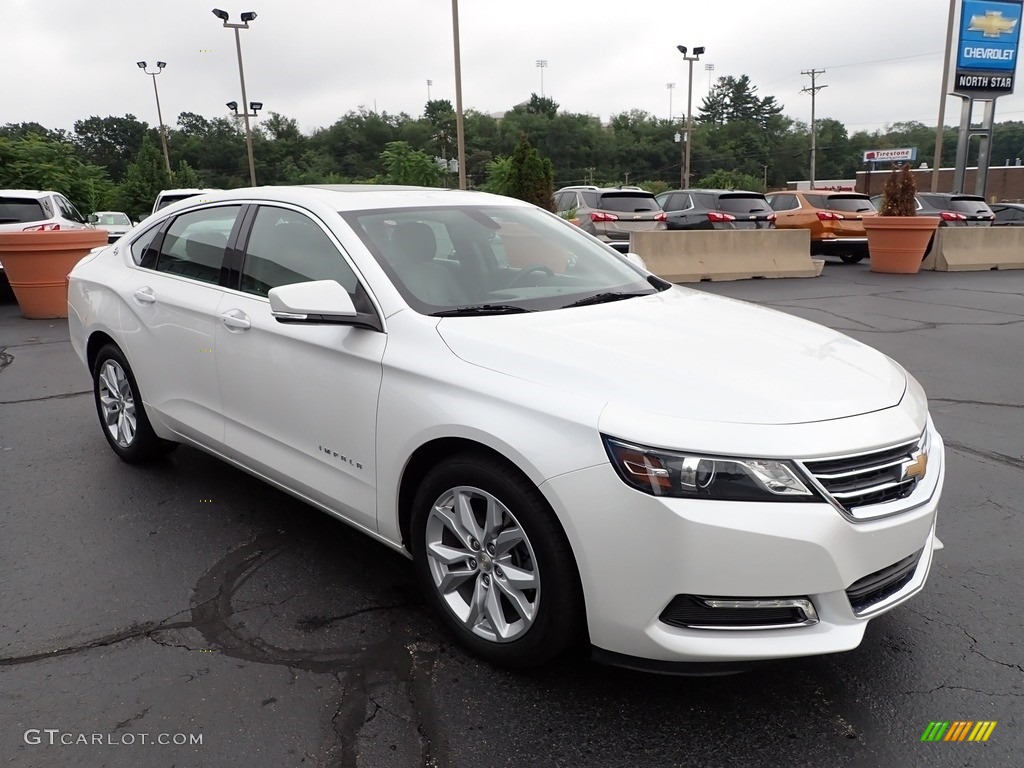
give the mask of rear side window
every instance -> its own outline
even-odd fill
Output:
[[[222,264],[228,240],[241,206],[233,205],[186,212],[176,217],[164,236],[157,259],[156,270],[213,284],[219,283]]]
[[[623,212],[660,211],[660,207],[652,195],[644,195],[633,193],[607,193],[585,192],[583,196],[594,198],[591,207],[601,210]]]
[[[133,261],[138,265],[150,269],[154,269],[156,265],[159,252],[154,246],[154,240],[161,228],[160,225],[155,225],[145,232],[134,241],[131,246],[131,250]]]
[[[868,196],[842,195],[825,196],[825,207],[830,210],[852,212],[867,212],[874,211],[875,207]]]
[[[776,211],[792,210],[799,208],[797,196],[793,195],[774,195],[769,200],[769,204],[772,209]]]
[[[51,218],[52,214],[47,214],[40,200],[33,198],[0,197],[0,224],[29,223],[41,221]]]

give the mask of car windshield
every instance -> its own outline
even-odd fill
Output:
[[[668,286],[642,272],[606,245],[597,242],[572,225],[539,209],[505,206],[435,207],[339,212],[383,268],[409,305],[423,314],[504,314],[512,312],[561,309],[603,293],[609,300],[656,292]]]
[[[101,226],[131,226],[131,222],[128,216],[123,213],[100,213],[95,215],[97,216],[97,224]]]

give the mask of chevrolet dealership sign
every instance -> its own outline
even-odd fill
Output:
[[[1012,94],[1020,33],[1022,10],[1022,0],[963,0],[961,8],[960,32],[956,56],[956,74],[953,88],[954,92],[980,98]]]

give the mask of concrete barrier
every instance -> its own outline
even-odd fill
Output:
[[[815,277],[821,274],[824,261],[810,258],[810,234],[808,230],[712,230],[643,232],[632,233],[630,249],[643,258],[649,271],[671,282],[688,282],[790,277]]]
[[[922,269],[940,271],[974,271],[1004,269],[1024,269],[1024,227],[1002,226],[998,227],[940,227],[937,231],[932,247],[922,264]]]

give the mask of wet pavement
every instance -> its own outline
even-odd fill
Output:
[[[70,350],[66,321],[25,321],[9,298],[0,302],[0,766],[274,766],[847,766],[1006,766],[1019,764],[1024,747],[1024,517],[1024,271],[876,276],[866,266],[829,263],[821,279],[702,283],[698,289],[761,303],[829,325],[877,347],[906,366],[926,386],[935,422],[947,440],[948,473],[938,532],[946,547],[938,553],[926,589],[911,602],[872,622],[860,649],[840,655],[774,663],[743,675],[711,678],[666,678],[599,666],[580,657],[531,674],[504,672],[477,661],[452,644],[419,598],[407,560],[341,524],[215,459],[185,447],[146,469],[126,466],[109,450],[100,433],[87,375]],[[998,721],[985,743],[921,743],[921,735],[931,721]]]

